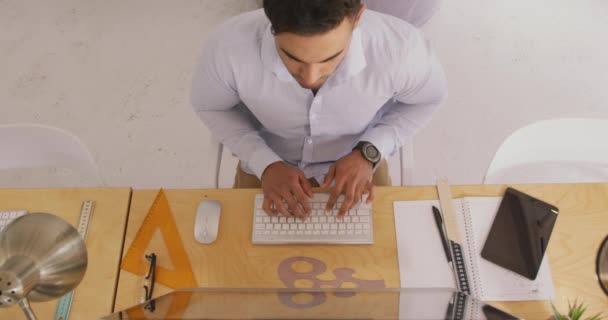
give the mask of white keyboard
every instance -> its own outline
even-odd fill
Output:
[[[27,212],[23,210],[15,210],[13,211],[0,211],[0,231],[13,220],[25,214]]]
[[[252,239],[253,244],[373,244],[373,229],[371,204],[365,204],[366,194],[360,204],[354,207],[341,219],[336,218],[343,201],[343,196],[339,197],[335,207],[328,213],[324,212],[329,197],[328,193],[315,193],[311,203],[312,209],[311,215],[304,221],[297,217],[269,216],[263,209],[263,194],[257,194],[255,200]]]

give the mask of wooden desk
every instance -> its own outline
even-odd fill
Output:
[[[257,190],[167,190],[166,195],[199,287],[250,288],[276,287],[283,288],[287,286],[281,279],[277,270],[279,265],[289,258],[303,256],[318,259],[327,266],[327,270],[317,277],[321,280],[334,280],[335,276],[332,271],[338,268],[350,268],[354,270],[353,278],[369,280],[383,280],[386,287],[400,287],[392,201],[404,200],[438,199],[435,187],[378,187],[373,207],[374,213],[375,244],[371,246],[257,246],[251,245],[252,206]],[[556,305],[561,311],[566,310],[568,300],[580,299],[586,303],[591,314],[608,309],[608,300],[601,290],[595,276],[595,256],[601,241],[608,231],[608,184],[574,184],[570,185],[521,185],[516,188],[560,207],[560,213],[548,251],[556,293]],[[205,198],[221,200],[223,206],[218,240],[213,245],[203,245],[196,242],[193,235],[193,223],[198,203]],[[125,241],[125,253],[131,244],[156,194],[156,190],[134,191]],[[116,311],[137,304],[143,295],[141,276],[121,270],[117,292]],[[495,303],[501,307],[527,319],[546,319],[552,310],[547,302],[518,302],[514,303]],[[501,196],[504,192],[505,186],[453,186],[452,191],[454,198],[469,196]],[[171,262],[161,236],[157,231],[146,251],[158,253],[158,264],[171,268]],[[291,266],[298,272],[310,271],[310,264],[300,263]],[[170,292],[170,288],[157,283],[154,296]],[[313,284],[309,280],[301,279],[295,282],[296,287],[309,287]],[[354,283],[345,283],[346,288]]]
[[[108,314],[112,311],[118,274],[118,267],[121,253],[131,191],[130,188],[121,188],[87,189],[0,189],[0,210],[24,209],[30,212],[45,212],[54,214],[64,219],[74,226],[78,223],[82,202],[86,200],[92,200],[96,201],[94,209],[87,233],[86,245],[88,250],[88,266],[85,276],[80,284],[76,289],[69,319],[95,319]],[[39,319],[53,319],[58,301],[54,300],[48,302],[31,304]],[[26,319],[18,305],[8,309],[0,308],[0,319]]]

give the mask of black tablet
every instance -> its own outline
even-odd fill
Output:
[[[558,213],[558,208],[524,193],[511,188],[507,188],[485,243],[481,256],[485,259],[507,269],[533,280],[537,277]]]

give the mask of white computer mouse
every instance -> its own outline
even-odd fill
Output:
[[[194,232],[194,236],[197,241],[204,244],[208,244],[212,243],[217,239],[221,212],[221,205],[219,201],[215,200],[202,200],[198,207],[195,221]]]

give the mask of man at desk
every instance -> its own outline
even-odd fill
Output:
[[[264,193],[264,209],[268,214],[304,217],[310,212],[311,187],[331,187],[327,208],[333,208],[339,195],[345,195],[339,216],[357,204],[363,194],[369,194],[368,201],[373,200],[373,185],[391,185],[385,158],[398,151],[405,140],[413,135],[429,121],[446,95],[446,81],[439,61],[420,31],[403,20],[366,9],[360,0],[264,0],[264,9],[251,12],[232,18],[213,31],[204,46],[202,60],[195,71],[192,88],[192,101],[194,109],[216,138],[240,159],[234,188],[262,188]]]

